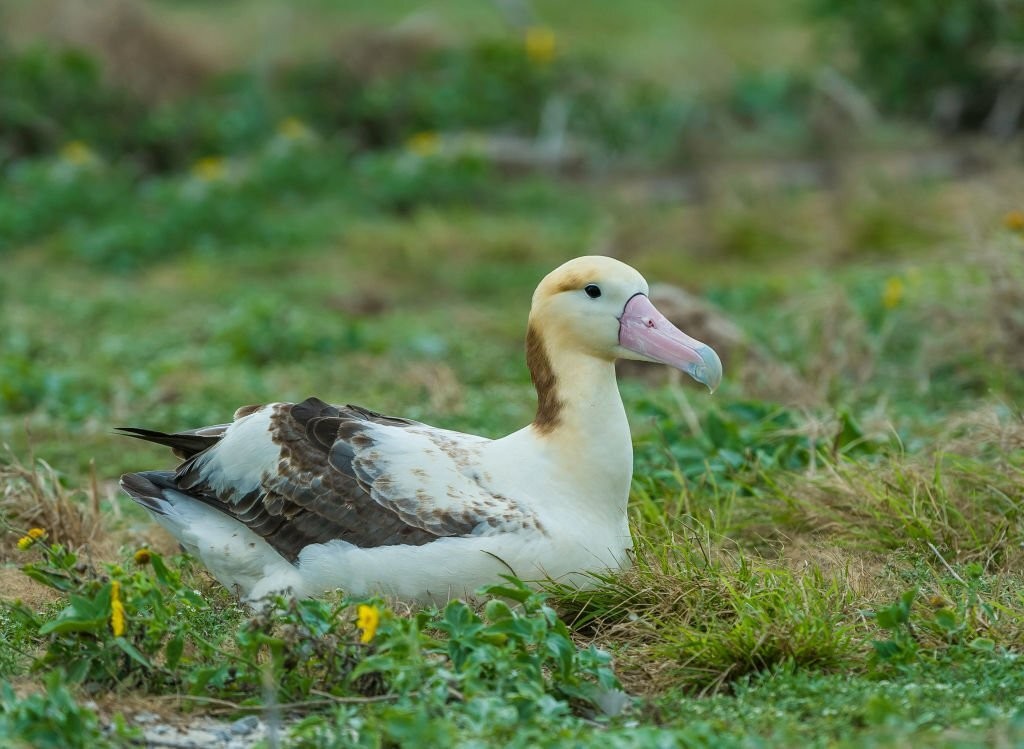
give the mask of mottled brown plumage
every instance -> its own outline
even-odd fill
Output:
[[[427,511],[429,497],[397,494],[385,475],[386,463],[374,450],[373,439],[367,428],[370,424],[408,428],[423,427],[418,422],[383,415],[354,405],[334,406],[312,397],[300,403],[244,408],[243,418],[262,408],[272,408],[270,436],[281,452],[276,471],[264,473],[247,493],[217,485],[207,465],[208,449],[218,442],[227,425],[219,425],[216,433],[197,436],[200,430],[169,435],[149,430],[123,429],[128,435],[173,447],[185,459],[174,474],[170,487],[217,509],[240,522],[266,540],[283,557],[294,563],[305,546],[337,539],[364,548],[402,544],[417,546],[448,536],[470,535],[477,526],[487,523],[490,512],[503,511],[505,522],[527,527],[533,521],[504,496],[481,500],[456,513],[437,508]],[[441,433],[423,432],[457,465],[463,461],[456,446]],[[135,496],[130,484],[125,487]]]

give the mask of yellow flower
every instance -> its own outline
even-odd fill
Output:
[[[368,643],[374,638],[380,619],[380,613],[378,607],[360,604],[357,610],[358,615],[357,622],[357,626],[362,632],[359,640],[363,643]]]
[[[78,139],[67,143],[61,148],[60,155],[62,160],[75,166],[85,166],[92,165],[98,162],[98,158],[94,151],[87,145]]]
[[[224,158],[215,156],[201,158],[192,165],[192,175],[205,182],[212,182],[222,180],[226,175],[226,163]]]
[[[125,609],[120,597],[121,582],[116,580],[111,582],[111,616],[110,621],[112,631],[115,637],[122,637],[125,631]]]
[[[291,116],[280,122],[277,128],[277,134],[287,140],[307,140],[312,137],[312,132],[308,126],[296,117]]]
[[[893,309],[899,305],[903,298],[905,288],[903,280],[897,276],[892,276],[887,279],[885,283],[882,295],[882,302],[884,307],[889,310]]]
[[[432,131],[423,131],[413,135],[407,140],[406,145],[407,149],[417,155],[422,157],[426,157],[434,154],[439,150],[440,139],[437,133]]]
[[[135,553],[133,558],[136,564],[141,565],[147,565],[151,560],[151,551],[147,548],[140,548]]]
[[[533,26],[526,30],[524,41],[525,51],[528,59],[533,63],[539,65],[547,65],[554,60],[556,53],[556,37],[553,31],[549,28],[541,26]]]
[[[1005,227],[1011,231],[1022,233],[1024,233],[1024,211],[1020,210],[1010,210],[1004,217],[1003,223]]]
[[[20,538],[17,543],[17,549],[24,551],[31,547],[36,541],[45,537],[47,532],[42,528],[34,527],[29,530],[26,535]]]

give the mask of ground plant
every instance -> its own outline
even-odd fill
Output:
[[[1024,746],[1024,176],[1019,142],[947,139],[928,125],[938,88],[949,85],[1000,96],[1002,53],[1020,31],[1014,3],[920,3],[742,2],[714,11],[706,4],[596,2],[585,15],[562,4],[449,2],[428,13],[396,0],[373,4],[311,3],[303,12],[253,0],[219,3],[118,0],[94,18],[76,3],[48,2],[45,24],[31,3],[0,3],[0,746],[145,746],[148,719],[175,725],[258,717],[263,746],[954,747]],[[238,405],[317,396],[492,437],[527,424],[536,406],[523,355],[523,327],[536,281],[568,257],[611,253],[674,289],[680,326],[723,353],[726,380],[713,397],[662,371],[622,368],[619,381],[633,432],[635,465],[629,508],[635,558],[630,569],[594,575],[585,590],[553,580],[498,579],[475,599],[427,609],[384,598],[277,599],[256,610],[238,602],[116,488],[120,473],[172,465],[164,450],[111,434],[124,423],[171,430],[225,422]],[[906,29],[938,33],[943,43],[916,57]],[[841,56],[827,57],[838,32],[851,34]]]

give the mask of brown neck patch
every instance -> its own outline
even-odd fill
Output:
[[[548,433],[558,426],[563,405],[557,394],[557,379],[548,356],[542,336],[532,324],[528,326],[526,341],[526,355],[527,363],[538,398],[538,409],[533,424],[536,429],[542,433]]]

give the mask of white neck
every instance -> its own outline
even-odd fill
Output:
[[[621,469],[627,465],[626,471],[631,474],[632,464],[632,447],[627,419],[617,385],[614,362],[575,352],[563,350],[550,355],[551,367],[555,375],[557,399],[561,406],[551,425],[542,427],[535,423],[531,427],[538,437],[546,442],[551,450],[563,454],[569,461],[586,463],[593,469],[599,459],[604,466]]]
[[[509,437],[517,451],[534,456],[529,462],[548,474],[547,478],[568,499],[577,499],[591,511],[624,518],[632,472],[632,446],[628,423],[617,385],[613,361],[599,358],[565,347],[550,349],[538,340],[528,355],[531,372],[538,389],[538,415],[533,424]]]

